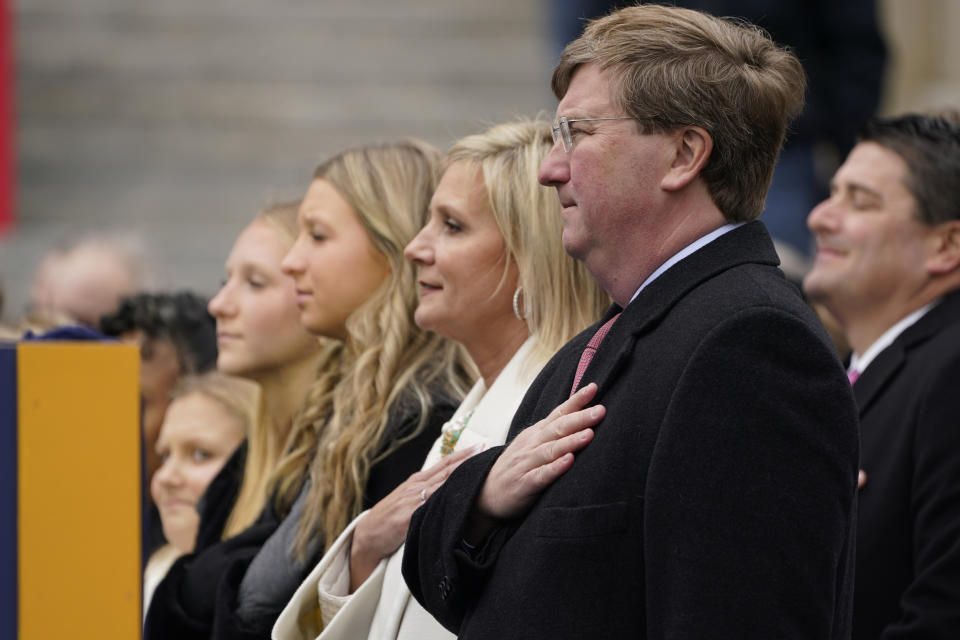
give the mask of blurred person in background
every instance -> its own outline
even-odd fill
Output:
[[[97,324],[103,333],[137,345],[140,350],[140,386],[142,402],[142,419],[145,443],[147,483],[160,464],[155,451],[156,439],[175,383],[181,375],[206,372],[215,366],[217,354],[215,326],[213,318],[206,310],[206,299],[186,291],[174,293],[139,293],[122,299],[117,310],[101,317]]]
[[[539,163],[553,145],[549,123],[524,121],[495,126],[483,133],[462,139],[449,151],[440,183],[432,198],[428,223],[405,249],[406,257],[416,265],[421,295],[415,317],[418,326],[462,343],[482,375],[434,444],[421,470],[349,525],[302,584],[278,621],[273,636],[284,640],[314,638],[322,628],[321,638],[427,638],[452,637],[411,596],[400,574],[402,547],[411,514],[461,460],[479,445],[501,445],[511,419],[526,390],[548,358],[572,336],[596,320],[610,301],[582,265],[562,251],[560,206],[553,194],[536,182]],[[314,614],[319,607],[322,623]]]
[[[216,359],[216,338],[213,318],[206,311],[206,300],[190,292],[173,293],[140,293],[123,299],[115,312],[102,317],[99,324],[103,333],[137,345],[140,352],[141,427],[143,436],[144,486],[149,487],[153,475],[160,463],[156,450],[156,443],[173,388],[180,376],[208,371],[214,367]],[[145,546],[149,555],[165,542],[157,509],[150,498],[149,491],[145,491]]]
[[[872,120],[862,129],[859,141],[833,178],[830,197],[810,212],[808,223],[817,239],[817,257],[803,284],[808,297],[826,307],[838,321],[853,350],[848,369],[859,411],[861,430],[860,480],[852,638],[859,640],[906,638],[957,638],[960,625],[960,333],[960,120],[946,111],[942,117],[915,114]]]
[[[149,266],[142,246],[135,238],[116,234],[90,235],[64,248],[55,249],[42,258],[35,273],[30,295],[29,316],[49,319],[58,323],[70,322],[99,329],[101,316],[115,313],[122,299],[150,289],[153,285]]]
[[[417,298],[414,269],[403,259],[402,250],[423,224],[430,195],[436,185],[439,153],[420,143],[397,143],[348,149],[320,166],[300,207],[298,239],[283,263],[283,271],[295,279],[301,324],[314,335],[327,338],[335,348],[329,355],[338,365],[326,367],[310,388],[303,410],[295,420],[289,447],[274,477],[274,495],[255,524],[237,536],[176,563],[156,591],[146,622],[146,638],[267,638],[276,617],[323,549],[361,510],[379,501],[419,467],[442,424],[449,419],[470,381],[469,364],[458,346],[418,329],[412,320]]]
[[[164,534],[169,543],[152,554],[144,573],[144,614],[147,609],[155,587],[177,556],[194,551],[199,523],[198,503],[212,481],[251,430],[258,415],[259,389],[256,383],[214,371],[199,375],[189,375],[181,379],[174,391],[162,425],[156,447],[161,465],[152,478],[151,494],[158,508]]]

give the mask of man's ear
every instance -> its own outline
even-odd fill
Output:
[[[933,275],[945,275],[960,269],[960,220],[953,220],[937,225],[933,232],[932,241],[934,245],[934,251],[927,259],[925,263],[926,270]]]
[[[675,142],[675,155],[670,168],[661,181],[660,187],[666,191],[679,191],[692,182],[700,173],[707,162],[712,151],[713,142],[709,133],[701,127],[690,125],[676,131]]]

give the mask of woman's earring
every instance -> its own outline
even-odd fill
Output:
[[[525,315],[521,313],[519,302],[522,291],[522,287],[518,286],[514,294],[513,299],[513,311],[518,320],[525,321]]]

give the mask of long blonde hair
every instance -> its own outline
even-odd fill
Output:
[[[458,402],[465,394],[475,373],[461,346],[417,327],[412,317],[418,301],[415,269],[403,256],[404,247],[425,223],[428,204],[438,180],[439,152],[424,143],[408,141],[398,143],[366,146],[346,150],[319,166],[314,177],[329,182],[350,205],[375,246],[390,265],[390,274],[381,287],[347,319],[348,338],[336,355],[340,364],[338,371],[318,378],[309,392],[306,409],[295,423],[292,448],[277,473],[279,510],[287,510],[302,485],[305,467],[309,466],[310,487],[296,537],[295,550],[303,559],[311,538],[319,533],[327,546],[362,509],[364,493],[371,467],[423,430],[438,393]],[[414,430],[401,435],[388,432],[392,416],[415,407],[420,419]]]
[[[287,444],[288,432],[279,430],[266,413],[266,403],[261,401],[256,419],[252,424],[247,437],[248,444],[242,482],[234,505],[227,520],[223,534],[224,539],[234,536],[253,524],[262,512],[268,500],[272,479]],[[298,233],[297,218],[300,201],[274,203],[259,212],[254,221],[268,223],[288,245],[292,246]],[[317,376],[320,377],[331,368],[335,369],[337,365],[332,342],[323,340],[317,366]]]
[[[447,155],[445,166],[460,161],[472,162],[480,167],[493,214],[504,240],[508,264],[513,260],[518,266],[520,292],[518,304],[529,331],[536,339],[529,362],[542,362],[556,351],[574,335],[597,320],[610,303],[610,299],[582,264],[568,255],[562,247],[561,206],[554,190],[540,185],[537,180],[538,167],[554,145],[549,122],[541,120],[519,119],[513,122],[496,125],[481,133],[465,137],[456,142]]]

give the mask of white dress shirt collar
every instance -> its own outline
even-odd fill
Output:
[[[851,357],[848,373],[856,372],[862,374],[872,361],[884,350],[889,346],[907,329],[918,321],[940,301],[936,300],[911,313],[890,327],[860,355],[854,352]]]
[[[676,263],[725,234],[745,224],[744,222],[726,224],[710,232],[694,241],[668,259],[647,278],[640,286],[631,298],[630,303],[638,296],[641,291]]]

